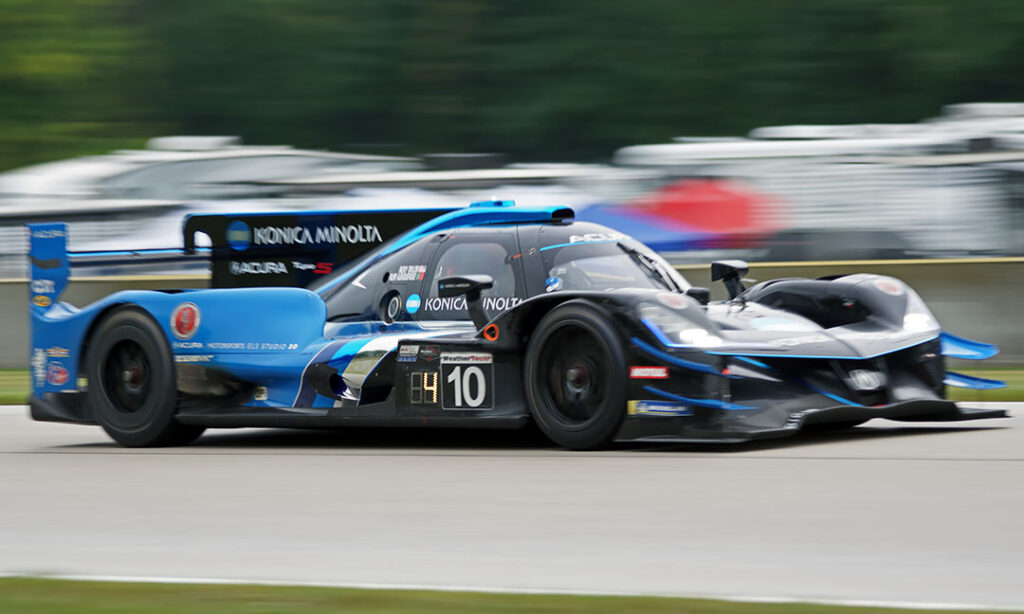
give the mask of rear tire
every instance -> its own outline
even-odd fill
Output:
[[[525,392],[532,416],[542,432],[555,443],[570,449],[594,449],[606,446],[612,441],[625,415],[627,391],[625,351],[620,337],[607,316],[597,306],[575,301],[558,306],[543,317],[534,331],[528,346],[524,366]]]
[[[175,373],[170,347],[162,330],[147,313],[137,308],[128,307],[118,309],[104,317],[92,334],[85,359],[85,372],[88,382],[86,403],[94,418],[116,442],[129,447],[180,445],[193,441],[202,434],[204,427],[179,424],[176,420],[177,396]]]

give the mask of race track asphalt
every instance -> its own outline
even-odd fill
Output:
[[[595,453],[566,452],[519,433],[361,430],[338,432],[212,431],[188,448],[130,450],[114,446],[99,428],[31,422],[24,407],[0,408],[0,574],[216,578],[355,585],[388,585],[758,597],[1012,606],[1024,608],[1024,421],[1021,417],[970,423],[908,425],[877,420],[848,431],[742,446],[628,446]]]

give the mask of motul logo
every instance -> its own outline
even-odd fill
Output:
[[[667,367],[637,366],[630,367],[630,378],[639,379],[667,379],[669,375]]]

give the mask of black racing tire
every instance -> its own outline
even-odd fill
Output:
[[[85,371],[87,382],[86,403],[94,418],[115,441],[127,447],[182,445],[193,441],[202,434],[204,427],[180,424],[176,420],[177,396],[175,370],[170,347],[163,332],[155,321],[143,310],[132,307],[121,307],[105,316],[93,331],[85,357]]]
[[[574,450],[595,449],[607,446],[613,439],[625,415],[627,396],[627,366],[623,341],[607,315],[597,306],[584,301],[571,301],[554,308],[541,319],[533,333],[527,348],[524,365],[524,384],[527,400],[533,419],[544,435],[558,445]]]

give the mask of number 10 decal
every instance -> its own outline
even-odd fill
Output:
[[[452,354],[442,355],[441,373],[443,386],[442,391],[442,408],[456,410],[493,409],[493,363],[489,354]]]

